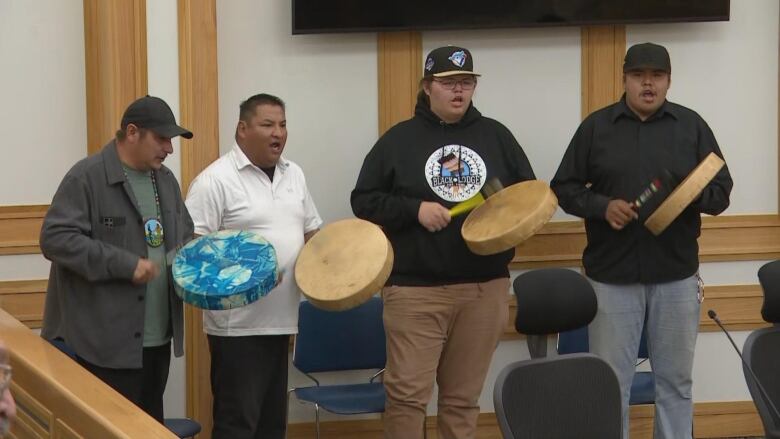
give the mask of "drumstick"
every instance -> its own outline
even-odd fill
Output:
[[[657,178],[651,182],[651,184],[631,203],[631,207],[636,210],[638,209],[646,202],[656,193],[659,191],[662,186],[661,180]]]
[[[453,217],[467,213],[483,203],[487,197],[488,198],[503,189],[503,186],[498,178],[494,177],[487,181],[476,195],[467,200],[457,204],[448,210],[452,218]]]
[[[449,210],[450,216],[453,217],[466,213],[472,210],[481,204],[486,200],[480,191],[476,196],[470,198],[467,200],[457,204],[450,209]]]

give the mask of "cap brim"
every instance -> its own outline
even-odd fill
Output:
[[[474,72],[459,70],[452,70],[454,71],[449,71],[437,73],[432,75],[434,77],[444,77],[460,75],[467,75],[478,76],[476,77],[482,76],[479,74]]]
[[[623,71],[624,73],[633,71],[646,70],[660,70],[665,72],[670,73],[670,69],[668,67],[656,64],[648,63],[650,64],[641,64],[624,68]]]
[[[168,138],[173,138],[179,136],[189,139],[193,138],[193,133],[177,125],[167,125],[163,126],[150,128],[148,128],[160,136]]]

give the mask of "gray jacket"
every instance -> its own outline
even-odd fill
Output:
[[[43,222],[40,238],[40,245],[43,255],[52,262],[44,310],[42,336],[47,339],[62,338],[81,358],[95,365],[110,368],[141,368],[142,356],[146,285],[136,285],[131,282],[139,257],[147,257],[147,248],[144,238],[143,221],[134,196],[124,174],[114,140],[97,153],[76,163],[61,182]],[[173,250],[193,237],[193,223],[182,199],[179,185],[170,170],[164,166],[155,173],[162,214],[166,252]],[[173,290],[172,277],[169,272],[169,295],[175,356],[183,355],[183,304]]]

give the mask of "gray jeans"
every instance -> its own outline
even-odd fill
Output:
[[[589,327],[589,337],[590,351],[604,359],[614,368],[621,387],[623,415],[623,438],[628,439],[628,404],[643,324],[647,314],[647,333],[648,351],[655,379],[655,406],[654,439],[686,439],[692,437],[693,404],[692,399],[692,368],[699,321],[700,305],[698,298],[698,276],[694,275],[683,280],[658,284],[640,284],[618,285],[601,283],[591,280],[598,300],[598,314]]]

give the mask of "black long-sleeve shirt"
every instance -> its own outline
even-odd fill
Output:
[[[514,249],[488,256],[476,255],[469,250],[460,233],[466,215],[455,216],[447,227],[436,233],[428,232],[418,221],[419,206],[424,201],[437,202],[448,208],[477,194],[484,183],[496,177],[504,186],[535,178],[528,159],[510,131],[496,120],[485,117],[472,105],[459,123],[446,124],[433,113],[425,102],[419,101],[413,118],[396,125],[381,137],[366,157],[351,197],[351,205],[356,216],[381,225],[395,250],[394,266],[387,285],[426,286],[485,281],[508,276],[508,265],[514,254]]]
[[[698,239],[701,225],[700,213],[716,215],[727,209],[733,183],[727,167],[723,167],[698,198],[657,238],[642,224],[664,198],[711,152],[723,157],[711,129],[697,113],[685,107],[666,101],[655,114],[643,122],[626,105],[624,96],[620,101],[593,113],[582,122],[570,143],[551,185],[563,209],[568,213],[584,218],[588,242],[583,255],[583,264],[588,276],[596,281],[619,284],[636,283],[659,283],[683,279],[692,275],[698,270]],[[605,219],[606,207],[612,198],[633,202],[656,178],[661,178],[663,187],[639,212],[639,219],[631,222],[619,231],[612,229]]]

